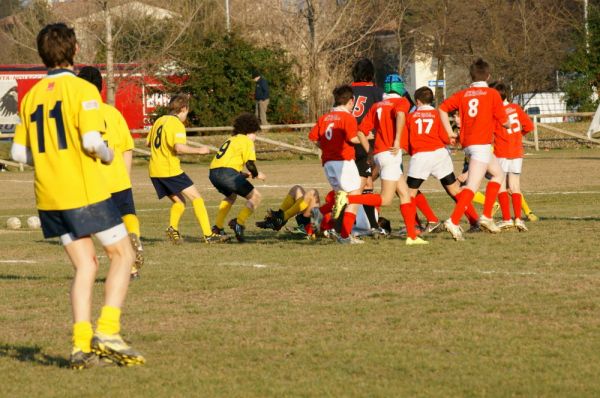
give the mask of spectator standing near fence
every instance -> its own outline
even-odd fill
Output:
[[[255,70],[252,73],[252,77],[256,84],[255,87],[255,99],[256,103],[255,110],[256,116],[260,121],[261,125],[267,125],[268,123],[266,114],[270,99],[269,86],[267,80],[261,75],[259,71]]]

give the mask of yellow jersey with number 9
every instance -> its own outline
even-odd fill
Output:
[[[221,168],[231,168],[240,171],[244,168],[245,163],[250,160],[255,161],[256,157],[255,153],[254,142],[244,134],[236,134],[222,144],[210,165],[210,169]]]
[[[172,177],[184,173],[180,166],[180,161],[175,151],[175,144],[186,144],[186,132],[185,127],[177,116],[169,115],[165,115],[155,121],[149,134],[148,134],[146,143],[150,146],[151,151],[151,155],[149,163],[149,171],[150,177]]]
[[[110,105],[102,103],[100,108],[106,125],[106,130],[102,136],[108,147],[114,151],[114,159],[112,163],[108,165],[102,165],[101,169],[108,185],[109,191],[112,193],[119,192],[132,187],[128,171],[124,162],[123,153],[134,149],[134,142],[126,122],[123,116],[117,109]]]
[[[104,123],[100,110],[101,99],[96,87],[86,81],[75,76],[72,71],[64,69],[49,70],[48,76],[34,85],[24,98],[20,106],[20,123],[16,126],[14,142],[31,149],[35,171],[35,190],[37,206],[39,210],[65,210],[84,207],[107,199],[111,196],[96,159],[85,153],[82,144],[82,135],[92,131],[103,132]]]

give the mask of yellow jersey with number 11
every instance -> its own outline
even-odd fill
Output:
[[[71,70],[63,69],[50,70],[48,76],[35,84],[25,96],[20,106],[20,123],[16,126],[14,142],[31,149],[35,171],[35,190],[37,206],[39,210],[65,210],[84,207],[107,199],[111,196],[97,160],[85,153],[82,144],[82,136],[90,131],[104,132],[104,121],[100,112],[101,98],[95,86],[88,82],[75,76]]]

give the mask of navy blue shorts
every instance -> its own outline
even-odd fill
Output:
[[[74,209],[64,210],[38,210],[41,223],[42,230],[45,238],[58,237],[70,233],[77,239],[110,229],[122,223],[120,214],[112,199],[109,199],[90,205]]]
[[[227,197],[235,193],[240,196],[245,197],[251,193],[254,187],[244,176],[234,169],[230,168],[216,168],[209,171],[209,179],[215,188],[221,193]]]
[[[124,216],[130,214],[136,215],[135,207],[132,190],[133,189],[129,188],[122,191],[116,192],[111,194],[111,197],[115,204],[121,216]]]
[[[177,195],[187,188],[193,185],[192,180],[184,173],[176,176],[170,177],[150,177],[159,199],[163,198],[165,196]]]

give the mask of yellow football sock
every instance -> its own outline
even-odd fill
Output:
[[[521,194],[521,199],[522,197],[521,204],[523,212],[527,215],[530,213],[532,213],[532,211],[529,207],[528,204],[525,199],[524,195]]]
[[[253,212],[253,210],[248,207],[244,206],[240,211],[237,217],[237,221],[240,225],[244,226],[247,219]]]
[[[120,321],[121,309],[116,307],[107,306],[103,306],[101,312],[100,318],[98,319],[97,326],[97,332],[104,334],[118,334],[120,331]]]
[[[202,198],[195,198],[192,203],[195,215],[199,223],[202,230],[204,236],[208,236],[212,234],[210,222],[207,211]]]
[[[279,207],[279,209],[284,211],[284,212],[294,205],[295,201],[295,200],[291,195],[287,194],[286,196]]]
[[[224,200],[220,202],[218,211],[216,217],[215,224],[218,228],[222,229],[224,226],[225,219],[230,210],[232,206],[232,204],[225,200]]]
[[[308,204],[305,202],[303,198],[299,198],[301,199],[296,200],[294,204],[289,209],[285,211],[284,216],[284,220],[286,221],[297,214],[301,212],[303,212],[308,208]]]
[[[128,233],[132,233],[136,235],[138,238],[141,236],[140,229],[140,225],[139,220],[135,214],[127,214],[122,217],[123,221],[128,232]]]
[[[485,202],[485,195],[482,193],[478,191],[477,191],[474,196],[472,201],[479,204],[483,205]]]
[[[73,343],[75,347],[86,353],[91,352],[91,342],[93,335],[93,331],[91,322],[84,321],[82,322],[78,322],[73,324]]]
[[[182,203],[177,202],[172,204],[172,206],[170,210],[170,218],[169,225],[176,229],[177,230],[181,216],[182,216],[185,210],[185,205]]]

